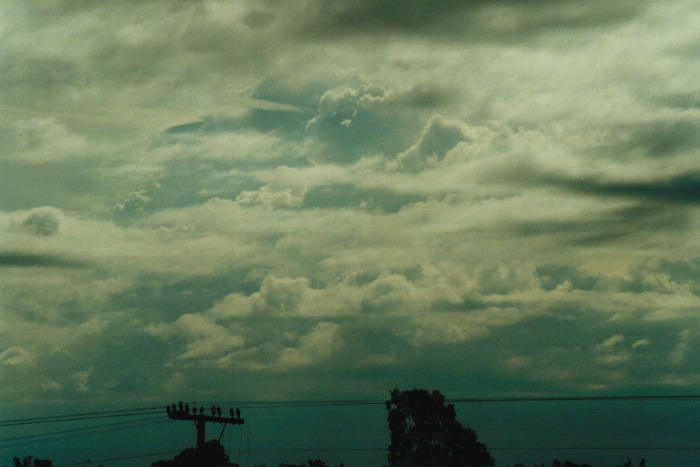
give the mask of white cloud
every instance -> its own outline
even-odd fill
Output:
[[[289,347],[282,350],[279,361],[277,363],[278,366],[285,369],[297,366],[306,366],[323,361],[332,356],[335,350],[339,348],[343,343],[339,341],[338,332],[338,325],[333,323],[323,322],[319,322],[308,334],[304,335],[300,338],[296,347]]]
[[[35,119],[14,121],[7,124],[0,124],[0,149],[8,159],[27,164],[58,163],[72,159],[88,157],[90,146],[84,138],[72,132],[54,118],[33,118]]]
[[[243,191],[236,197],[236,201],[243,206],[259,206],[268,209],[273,209],[282,208],[291,209],[300,207],[302,202],[302,197],[294,194],[290,188],[282,191],[271,191],[268,187],[263,187],[263,189],[255,191]]]
[[[636,349],[641,347],[645,347],[646,346],[651,345],[651,341],[650,341],[647,339],[642,339],[635,341],[631,346],[632,349]]]
[[[15,346],[14,347],[10,347],[0,352],[0,362],[5,365],[10,366],[24,366],[32,364],[32,357],[24,348]]]
[[[669,363],[673,366],[677,366],[681,365],[686,357],[687,351],[689,346],[690,336],[690,332],[687,328],[678,333],[678,341],[669,356]]]
[[[625,341],[625,335],[618,334],[607,339],[602,343],[597,345],[595,349],[606,351],[610,350],[614,348],[620,344]]]

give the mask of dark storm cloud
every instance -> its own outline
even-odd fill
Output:
[[[647,205],[642,204],[618,209],[612,209],[587,218],[583,216],[575,220],[554,220],[535,222],[521,222],[513,225],[513,231],[519,236],[551,236],[564,245],[592,246],[617,243],[641,236],[645,236],[647,240],[651,234],[670,233],[676,233],[687,229],[689,225],[689,213],[683,209],[669,209],[665,204],[655,204]],[[584,279],[577,277],[577,282]],[[545,283],[552,282],[547,279]]]
[[[589,2],[574,2],[551,0],[522,1],[518,0],[476,0],[466,1],[444,0],[433,1],[425,0],[370,0],[336,2],[318,0],[309,2],[308,11],[310,19],[306,24],[307,32],[323,35],[378,33],[421,33],[436,37],[499,40],[515,40],[553,29],[559,29],[598,26],[630,19],[638,12],[644,2],[633,2],[629,1],[609,2],[600,0]]]
[[[700,173],[687,173],[665,179],[650,181],[631,182],[621,181],[608,181],[592,179],[553,179],[553,183],[571,191],[598,196],[632,198],[660,203],[684,205],[696,205],[700,203]]]
[[[38,267],[53,268],[76,269],[89,267],[88,263],[84,261],[63,257],[59,255],[26,253],[7,251],[5,252],[0,252],[0,267],[18,267],[23,268]]]
[[[700,108],[700,92],[693,92],[691,93],[683,93],[663,95],[650,99],[653,104],[660,104],[663,106],[684,110]]]
[[[670,122],[663,121],[642,125],[631,134],[631,143],[634,147],[638,147],[646,152],[649,156],[656,157],[660,157],[672,155],[680,151],[690,149],[696,148],[700,146],[700,123],[696,122],[681,121],[677,122],[673,121]]]

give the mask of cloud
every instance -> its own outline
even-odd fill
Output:
[[[20,347],[10,347],[0,352],[0,361],[3,365],[10,366],[24,366],[32,364],[32,357],[24,348]]]
[[[646,346],[651,345],[651,343],[649,340],[645,339],[641,339],[634,342],[631,347],[633,349],[635,349]]]
[[[65,257],[59,255],[47,254],[40,254],[20,252],[6,251],[0,253],[0,267],[8,267],[31,268],[40,267],[53,268],[80,269],[89,267],[90,263],[82,260]]]
[[[113,211],[115,219],[126,219],[143,216],[147,211],[151,198],[145,194],[145,190],[130,193],[122,202],[114,206]]]
[[[553,179],[552,182],[565,188],[582,193],[600,196],[615,197],[627,197],[658,202],[685,205],[694,205],[700,202],[700,175],[696,173],[688,173],[674,176],[669,178],[647,181],[618,181],[596,180]]]
[[[73,373],[69,375],[69,379],[73,382],[78,393],[89,393],[92,389],[91,384],[91,380],[94,373],[94,369],[95,368],[91,367],[83,371],[78,371]]]
[[[28,120],[19,120],[4,124],[0,122],[0,148],[11,160],[20,161],[25,164],[42,164],[59,162],[72,159],[81,159],[87,156],[90,145],[84,138],[68,129],[55,118],[33,118]]]
[[[357,208],[383,211],[388,212],[398,212],[401,208],[424,199],[420,194],[397,193],[391,190],[378,188],[367,189],[351,185],[336,184],[328,186],[321,186],[308,189],[303,195],[303,207],[308,209],[319,208]]]
[[[622,343],[625,339],[625,335],[616,335],[607,339],[600,344],[596,346],[597,349],[602,350],[609,350],[613,348]]]
[[[286,368],[298,366],[305,366],[318,363],[330,357],[342,344],[338,337],[338,325],[333,323],[320,322],[307,334],[301,337],[296,347],[289,347],[284,349],[281,354],[278,364],[281,368]]]
[[[447,119],[435,114],[427,123],[418,141],[406,151],[398,155],[397,162],[399,166],[411,171],[418,171],[427,167],[435,166],[445,159],[447,153],[459,143],[465,141],[469,142],[480,137],[474,132],[469,132],[469,128],[461,122]]]
[[[236,197],[236,201],[242,206],[260,206],[267,209],[273,209],[282,208],[291,209],[300,207],[302,203],[302,198],[293,194],[291,189],[273,192],[268,187],[264,187],[260,190],[256,191],[243,191]]]
[[[524,3],[513,0],[502,0],[491,2],[479,0],[460,2],[445,0],[433,2],[425,0],[364,0],[360,2],[335,2],[331,3],[320,1],[309,2],[308,10],[313,13],[305,26],[312,34],[329,35],[333,32],[344,34],[372,33],[377,34],[423,34],[435,38],[456,40],[461,39],[510,41],[561,28],[591,27],[630,19],[641,7],[638,3],[625,1],[614,5],[598,1],[583,5],[544,0]]]
[[[411,129],[411,119],[398,115],[401,120],[400,124],[396,120],[397,114],[391,111],[397,99],[394,92],[381,86],[368,84],[363,84],[357,87],[326,91],[320,98],[317,113],[307,124],[307,133],[312,137],[310,149],[314,158],[320,161],[328,161],[344,164],[354,162],[364,156],[370,156],[377,153],[394,154],[405,144],[405,137]]]
[[[163,390],[173,394],[181,394],[186,386],[186,377],[185,373],[181,372],[174,372],[171,377],[163,381],[162,386]]]
[[[3,368],[10,374],[5,401],[52,400],[138,404],[185,390],[197,398],[221,398],[235,376],[239,399],[323,398],[331,394],[375,398],[389,387],[427,385],[449,392],[491,395],[667,391],[666,386],[697,384],[695,330],[700,293],[696,211],[698,186],[695,8],[690,2],[623,2],[377,0],[232,3],[233,2],[62,2],[26,8],[21,1],[0,6],[5,27],[0,81],[4,96],[0,121],[0,234],[3,240],[0,306]]]
[[[679,366],[683,361],[686,357],[687,352],[689,347],[690,339],[690,332],[687,328],[678,333],[678,338],[677,343],[671,352],[669,356],[669,362],[671,366]]]
[[[51,236],[57,234],[60,228],[60,219],[53,210],[35,210],[24,219],[22,226],[33,235],[40,236]]]

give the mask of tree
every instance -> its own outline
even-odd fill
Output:
[[[391,441],[388,451],[388,459],[390,467],[494,467],[494,460],[488,452],[485,444],[478,442],[476,433],[472,429],[463,427],[456,419],[456,413],[452,404],[445,405],[445,397],[438,391],[429,392],[420,388],[403,392],[395,388],[391,393],[391,400],[387,402],[388,422],[391,435]]]
[[[17,457],[13,458],[13,467],[53,467],[53,462],[50,460],[35,459],[34,460],[32,456],[28,456],[21,459]]]
[[[330,467],[328,464],[323,461],[319,459],[311,459],[307,461],[308,467]]]
[[[198,450],[194,448],[186,448],[172,460],[154,462],[151,467],[218,467],[236,465],[228,463],[229,458],[226,454],[224,448],[218,440],[211,440],[206,442],[202,449]]]
[[[564,463],[562,463],[558,460],[555,459],[552,464],[552,467],[592,467],[591,465],[587,463],[579,464],[573,462],[567,459]]]

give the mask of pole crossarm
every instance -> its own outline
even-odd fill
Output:
[[[168,418],[175,420],[191,420],[197,422],[208,422],[229,424],[236,425],[241,425],[245,422],[242,417],[241,419],[238,411],[238,415],[233,413],[233,409],[231,409],[231,416],[221,416],[218,411],[213,415],[208,415],[201,412],[195,413],[177,409],[173,410],[171,406],[167,406]]]
[[[189,404],[185,404],[181,401],[177,404],[173,404],[166,407],[167,414],[170,419],[177,420],[189,420],[194,421],[197,431],[197,449],[200,450],[204,447],[205,441],[205,429],[206,423],[218,423],[226,425],[243,425],[245,420],[240,417],[240,409],[234,410],[230,408],[228,416],[222,415],[221,407],[212,406],[210,410],[211,415],[205,413],[205,409],[202,407],[197,408],[193,406],[190,410]]]

